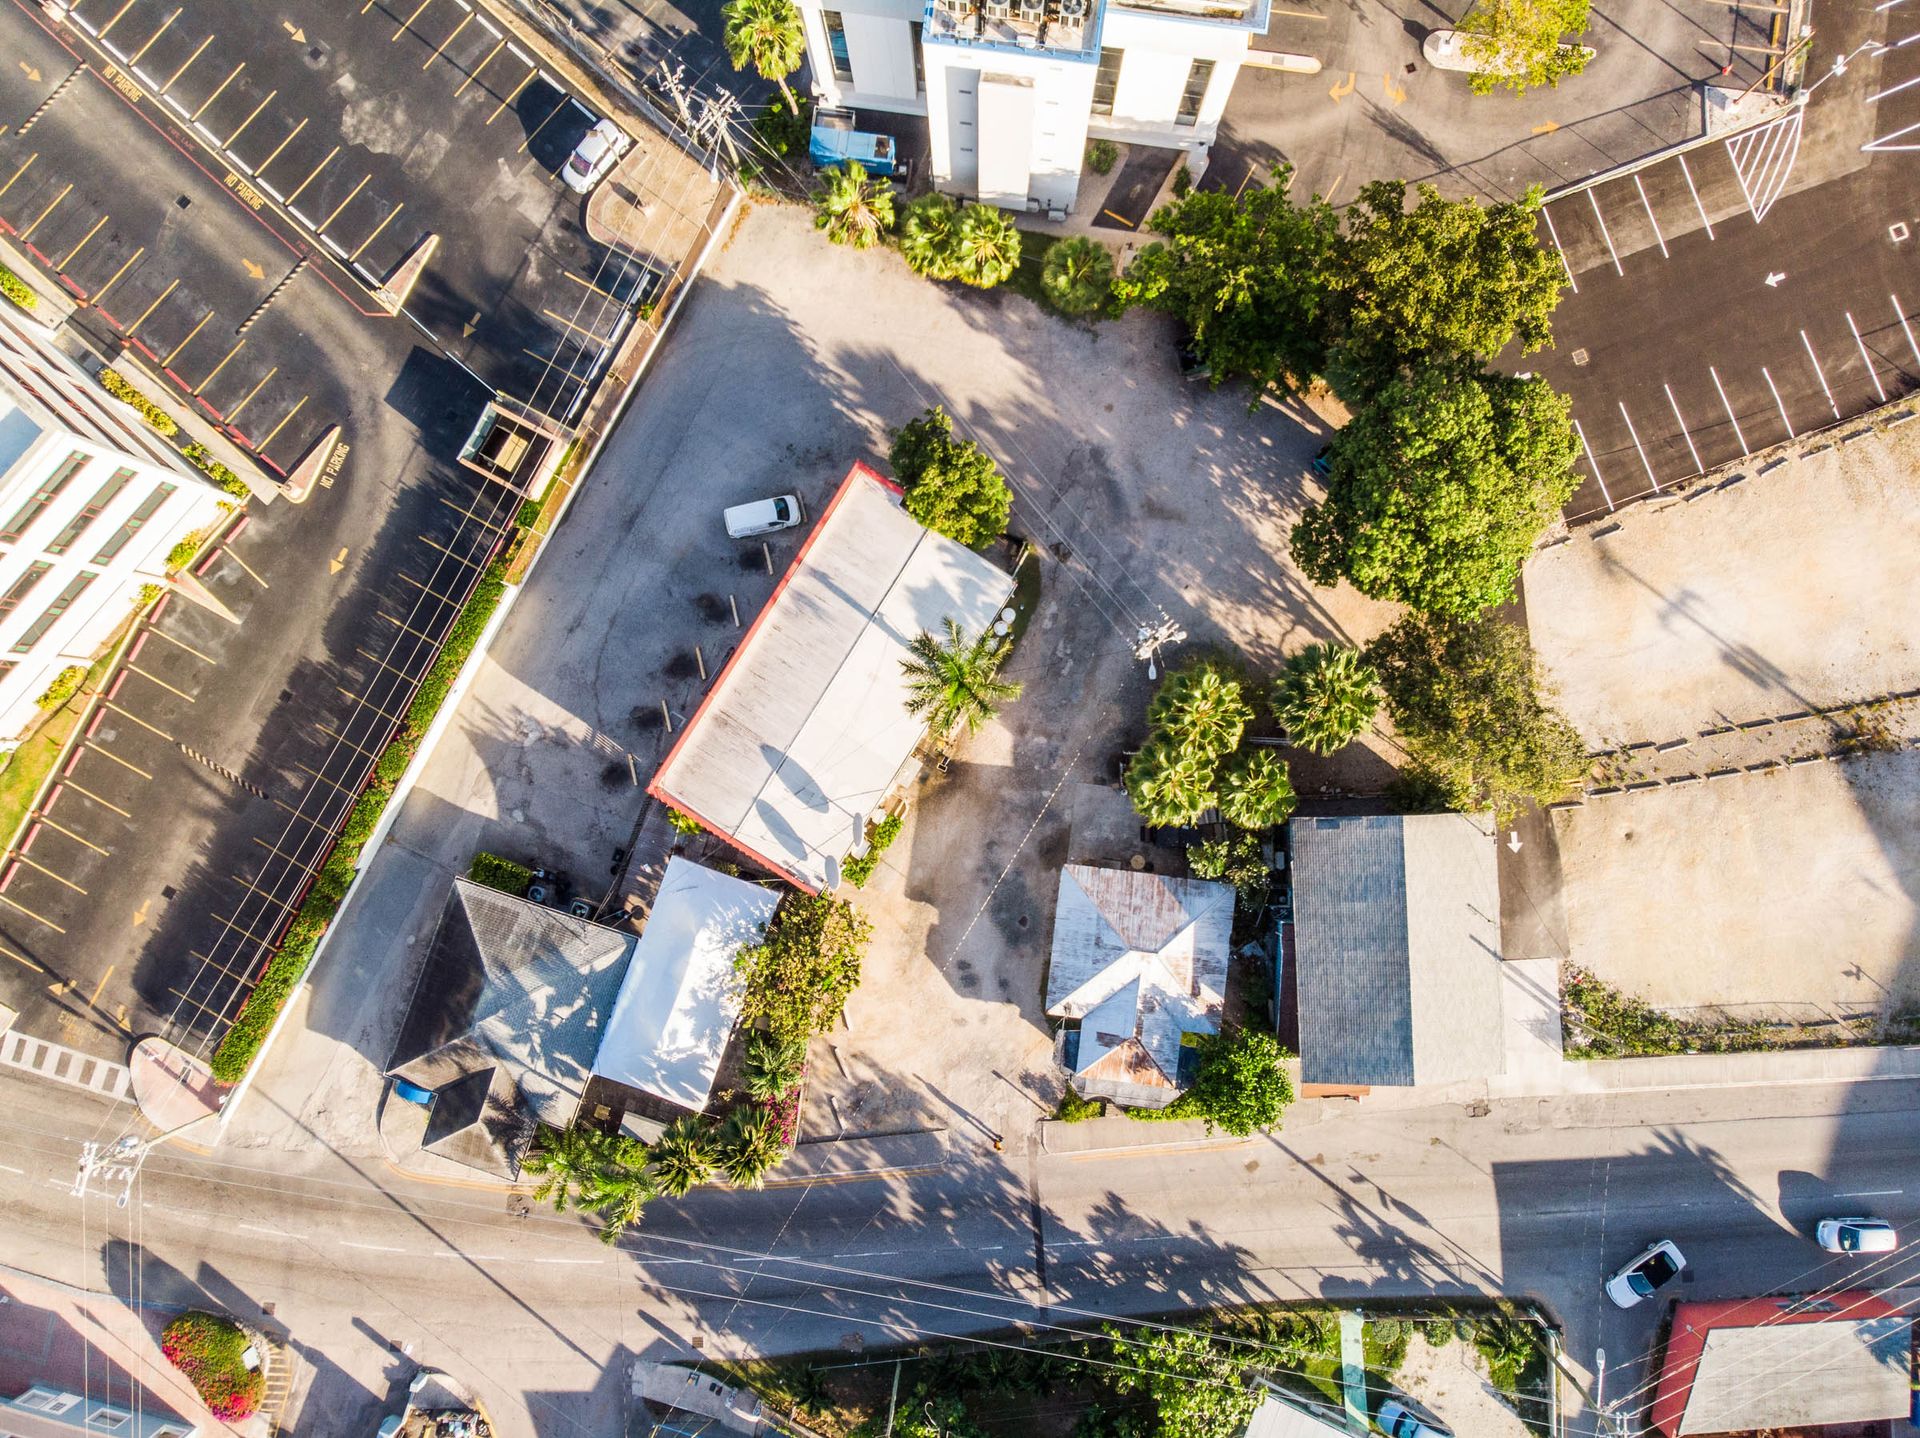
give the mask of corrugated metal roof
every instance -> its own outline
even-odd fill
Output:
[[[818,890],[837,882],[838,866],[923,734],[925,724],[907,714],[901,662],[912,639],[922,632],[938,633],[949,615],[971,636],[988,628],[1012,591],[1012,577],[967,548],[923,528],[901,508],[895,491],[865,466],[856,464],[777,591],[652,782],[652,790],[803,885]]]
[[[1801,1429],[1907,1417],[1910,1400],[1908,1376],[1912,1318],[1904,1315],[1714,1329],[1707,1337],[1678,1432],[1683,1435],[1737,1433],[1778,1429]]]
[[[1499,1071],[1503,1063],[1497,854],[1486,816],[1440,815],[1296,818],[1290,825],[1296,983],[1300,1018],[1302,1082],[1315,1084],[1405,1086],[1483,1077]]]

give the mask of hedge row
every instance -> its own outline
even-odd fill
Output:
[[[236,473],[213,457],[212,452],[197,442],[189,442],[182,450],[182,456],[205,474],[227,493],[243,500],[250,499],[252,492],[246,483]]]
[[[151,428],[164,437],[173,437],[178,433],[179,425],[173,417],[111,367],[101,369],[98,374],[99,383],[109,394],[137,411]]]
[[[38,308],[38,295],[29,285],[10,269],[0,266],[0,294],[23,310],[32,311]]]
[[[354,877],[360,855],[409,763],[505,591],[505,565],[497,560],[486,569],[456,621],[407,712],[400,729],[381,754],[368,781],[281,943],[210,1062],[213,1076],[222,1083],[237,1083],[251,1065],[281,1008],[294,991]]]

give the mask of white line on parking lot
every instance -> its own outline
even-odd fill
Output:
[[[1889,294],[1897,317],[1908,341],[1910,350],[1914,355],[1917,364],[1920,364],[1920,345],[1916,345],[1914,336],[1906,318],[1903,307],[1896,294]]]
[[[1710,374],[1743,452],[1743,456],[1750,456],[1751,451],[1740,428],[1737,418],[1729,402],[1716,368],[1710,365]]]
[[[1623,276],[1624,273],[1593,190],[1589,189],[1586,192],[1602,234],[1607,244],[1616,273]]]
[[[1801,329],[1800,335],[1809,358],[1829,402],[1830,408],[1836,420],[1841,417],[1835,398],[1804,329]]]
[[[1862,358],[1880,401],[1884,403],[1887,397],[1884,388],[1879,380],[1876,368],[1853,318],[1850,312],[1846,312],[1846,318]]]
[[[1857,1191],[1838,1193],[1833,1196],[1837,1198],[1895,1196],[1903,1194],[1903,1190],[1899,1189],[1885,1190]]]
[[[1698,195],[1694,180],[1686,163],[1685,155],[1677,156],[1679,165],[1685,178],[1706,232],[1711,241],[1715,238],[1711,223]]]
[[[1546,221],[1556,253],[1561,260],[1568,283],[1577,296],[1578,287],[1559,240],[1549,209],[1543,206],[1541,212]]]
[[[1653,472],[1630,416],[1623,402],[1619,402],[1618,407],[1642,461],[1643,467],[1656,493],[1660,493],[1660,485]]]
[[[1696,473],[1704,472],[1704,467],[1678,406],[1670,384],[1662,384],[1675,418],[1685,439],[1692,458]]]
[[[1636,172],[1634,182],[1656,237],[1657,242],[1664,258],[1671,258],[1640,177]]]
[[[1576,418],[1574,424],[1587,461],[1596,481],[1600,485],[1604,499],[1610,512],[1615,507],[1590,445],[1579,422]]]
[[[1763,365],[1762,373],[1774,398],[1781,417],[1786,428],[1789,439],[1796,439],[1797,435],[1788,416],[1780,395],[1767,367]]]
[[[1865,98],[1864,103],[1873,104],[1880,100],[1920,84],[1920,76],[1892,86]]]

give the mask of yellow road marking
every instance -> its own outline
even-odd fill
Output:
[[[70,182],[43,210],[35,219],[20,235],[23,242],[29,239],[37,228],[67,195],[71,192],[73,186]]]
[[[1347,79],[1343,82],[1336,83],[1329,91],[1330,97],[1335,103],[1354,92],[1357,85],[1357,72],[1348,72]]]
[[[197,394],[203,393],[231,359],[245,347],[246,341],[242,338],[201,382],[194,392]]]
[[[1311,19],[1325,22],[1328,18],[1325,14],[1309,11],[1280,8],[1272,8],[1270,14],[1296,18]]]
[[[126,0],[119,10],[115,15],[98,34],[98,38],[104,41],[107,36],[120,20],[132,7],[136,0]]]
[[[149,781],[153,778],[152,774],[121,758],[110,751],[96,744],[89,743],[85,746],[89,752],[98,753]]]
[[[1344,179],[1344,170],[1335,176],[1335,179],[1324,197],[1328,205],[1332,203],[1334,195],[1339,189]]]
[[[33,860],[28,855],[15,853],[18,861],[39,872],[83,896],[87,896],[87,890]]]
[[[137,329],[157,309],[179,284],[178,278],[168,284],[166,288],[161,294],[128,328],[129,334]]]
[[[413,682],[414,676],[409,675],[405,670],[392,665],[371,652],[356,646],[356,652],[361,656],[375,663],[377,667],[399,676],[409,682]]]
[[[265,169],[275,160],[286,147],[305,127],[310,121],[306,118],[302,118],[289,134],[269,155],[256,171],[256,177],[263,177]]]
[[[394,208],[348,257],[350,263],[356,260],[387,226],[405,207],[405,202],[402,202]]]
[[[199,659],[211,665],[218,663],[214,659],[190,645],[159,629],[150,627],[147,631],[181,649]]]
[[[200,117],[245,68],[245,62],[241,62],[221,83],[216,89],[189,118],[190,122],[197,121]]]
[[[543,308],[542,313],[562,325],[566,329],[587,335],[596,340],[600,340],[604,338],[591,329],[579,325],[550,309]],[[1115,214],[1115,219],[1124,219]],[[1111,210],[1105,213],[1112,214]]]
[[[160,737],[170,743],[177,742],[169,734],[127,710],[110,701],[102,700],[103,707],[121,715],[146,728]],[[101,800],[99,802],[105,803],[107,801]],[[89,794],[88,797],[97,797]]]
[[[63,781],[65,788],[70,789],[130,820],[133,816],[127,811],[76,783],[70,780]]]
[[[0,954],[12,959],[28,967],[36,972],[43,973],[47,972],[42,966],[4,946],[0,946]]]
[[[130,672],[135,673],[191,703],[197,702],[193,696],[144,670],[132,664],[125,666]]]
[[[276,88],[265,97],[227,139],[221,147],[229,150],[245,130],[278,93]]]
[[[25,161],[8,181],[5,186],[0,186],[0,196],[3,196],[12,185],[38,157],[37,151]]]
[[[363,694],[348,690],[336,684],[335,689],[347,699],[363,706],[390,724],[398,724],[405,715],[391,715],[368,702]]]
[[[177,8],[150,38],[133,54],[128,63],[129,70],[136,66],[156,41],[163,36],[184,10]]]
[[[34,911],[25,907],[4,894],[0,892],[0,902],[12,908],[47,927],[57,934],[65,934],[64,928]]]
[[[538,71],[530,70],[527,74],[501,102],[484,124],[490,126],[500,115],[518,96],[534,78]]]
[[[237,564],[247,575],[255,580],[264,589],[270,588],[269,583],[251,569],[235,552],[230,545],[222,547],[220,552]]]
[[[62,271],[66,270],[77,255],[107,221],[107,217],[103,215],[67,255],[57,264],[56,269]]]
[[[1558,122],[1548,121],[1539,125],[1533,126],[1530,133],[1537,136],[1554,132],[1559,128]]]
[[[286,854],[267,842],[254,836],[254,842],[266,849],[271,853],[296,867],[300,867],[300,861],[290,855]]]
[[[263,452],[281,430],[299,411],[307,401],[308,396],[303,395],[293,408],[273,428],[256,448],[256,452]]]
[[[316,227],[316,231],[322,233],[328,229],[339,215],[352,201],[369,182],[371,178],[370,174],[363,177],[362,181],[357,184],[345,199]]]
[[[145,247],[141,246],[122,266],[101,290],[92,297],[92,303],[97,307],[108,293],[132,266],[136,262],[145,254]]]
[[[562,109],[568,108],[570,102],[563,97],[560,102],[523,140],[516,153],[524,153],[527,149],[531,142]]]
[[[268,372],[228,415],[227,420],[229,424],[234,423],[242,410],[246,407],[260,390],[277,372],[277,365],[271,368]]]
[[[482,528],[499,532],[503,530],[505,526],[481,518],[476,511],[463,508],[442,496],[437,496],[443,504],[464,518],[473,520],[479,523]]]
[[[429,68],[433,61],[439,57],[472,19],[473,15],[470,11],[460,22],[455,29],[428,58],[422,66],[422,70]]]
[[[337,792],[357,798],[359,791],[340,784],[328,778],[323,774],[304,764],[299,764],[295,766]]]
[[[420,3],[409,17],[395,32],[390,42],[397,42],[407,31],[417,19],[432,2],[432,0],[420,0]]]
[[[176,358],[212,317],[213,311],[209,310],[182,341],[168,355],[163,362],[163,367],[170,367]]]
[[[242,879],[237,875],[230,875],[231,879],[245,889],[275,904],[283,904],[283,900],[273,893],[259,888],[249,881]],[[239,977],[230,973],[229,977]]]
[[[88,1002],[90,1007],[97,1006],[100,996],[117,965],[110,964],[108,968],[102,976]]]
[[[610,299],[618,299],[614,295],[595,284],[569,271],[564,271],[565,278],[569,279],[595,293]]]
[[[479,75],[506,44],[504,36],[466,78],[453,94],[456,98],[470,85],[478,79]]]
[[[255,934],[251,928],[243,928],[235,923],[230,919],[213,914],[214,921],[250,940],[260,942],[264,940],[264,935]],[[222,972],[231,978],[239,977],[222,968]],[[285,902],[277,901],[282,908],[286,907]],[[271,918],[271,915],[262,915],[263,919]]]
[[[434,642],[433,637],[381,611],[376,610],[377,616],[404,632],[426,641],[430,644]]]
[[[1103,207],[1102,213],[1124,225],[1130,229],[1137,228],[1135,222],[1109,209]]]
[[[1404,87],[1397,86],[1390,72],[1383,72],[1383,92],[1390,103],[1397,105],[1403,102],[1407,97],[1407,92]]]
[[[64,835],[104,856],[111,856],[111,851],[66,828],[43,813],[36,821]]]
[[[340,147],[336,145],[329,154],[309,175],[289,197],[286,203],[289,209],[296,202],[299,196],[339,153]]]
[[[199,57],[211,42],[213,37],[210,33],[200,44],[187,59],[174,73],[161,88],[160,94],[170,90],[172,86]]]
[[[338,743],[365,757],[376,759],[380,756],[378,752],[369,750],[346,739],[344,735],[324,724],[315,721],[313,727],[321,733]]]

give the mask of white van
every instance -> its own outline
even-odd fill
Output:
[[[736,539],[756,537],[800,524],[805,518],[803,509],[796,495],[789,494],[730,507],[724,510],[723,517],[727,534]]]

